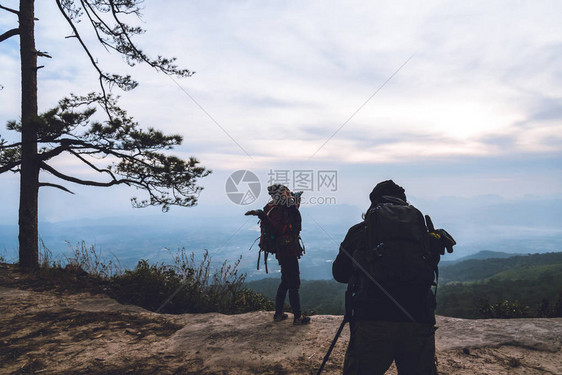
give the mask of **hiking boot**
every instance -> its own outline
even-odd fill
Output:
[[[294,318],[293,323],[293,325],[302,325],[309,324],[311,320],[310,317],[308,317],[303,314],[299,317],[298,318]]]
[[[275,314],[273,319],[275,323],[276,322],[279,322],[287,319],[288,317],[288,315],[283,313],[281,314]]]

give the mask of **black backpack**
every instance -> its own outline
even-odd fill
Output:
[[[269,221],[267,220],[260,220],[259,222],[260,228],[259,247],[262,252],[269,254],[275,254],[276,250],[276,237]],[[274,209],[275,207],[268,208],[266,205],[265,210],[266,215],[269,214],[268,210],[270,211]]]
[[[399,199],[391,197],[385,197],[387,202],[379,204],[369,209],[364,220],[367,242],[364,247],[353,253],[356,280],[355,285],[355,298],[366,300],[370,299],[376,293],[384,292],[389,289],[394,290],[398,288],[425,291],[429,291],[434,282],[436,276],[438,259],[432,253],[430,246],[430,238],[423,214],[417,208]]]
[[[298,249],[297,253],[298,258],[305,252],[304,245],[300,236],[298,233],[301,229],[300,225],[300,214],[296,217],[292,216],[287,210],[283,211],[285,222],[286,220],[287,224],[283,234],[277,234],[267,219],[260,219],[259,223],[260,227],[259,248],[257,266],[258,271],[262,251],[264,254],[264,262],[266,273],[268,273],[267,261],[270,254],[277,254],[278,250],[283,255],[283,249],[287,247],[295,247]],[[281,208],[275,206],[266,205],[263,210],[267,216],[272,210]],[[289,223],[294,223],[296,227],[289,225]]]
[[[262,251],[264,254],[264,263],[267,274],[268,272],[267,261],[269,254],[275,254],[277,246],[276,245],[276,237],[272,228],[268,220],[260,219],[258,223],[260,227],[260,235],[254,243],[259,240],[258,246],[259,246],[258,254],[257,267],[258,271]],[[272,211],[273,207],[269,208],[267,206],[263,208],[267,215],[268,213],[268,209]],[[253,247],[253,243],[250,249]]]

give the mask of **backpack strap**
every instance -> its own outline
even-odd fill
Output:
[[[302,250],[302,254],[305,254],[306,252],[304,241],[303,241],[301,236],[299,234],[298,239],[299,243],[300,242]]]
[[[266,215],[266,216],[270,216],[269,215],[271,212],[276,206],[274,205],[273,204],[269,210],[267,210]],[[267,208],[267,207],[268,206],[264,207]]]
[[[255,244],[260,238],[260,236],[258,236],[254,241],[250,247],[249,250],[250,252],[251,250]]]
[[[261,258],[261,254],[263,251],[264,255],[264,262],[266,273],[267,275],[268,271],[268,268],[267,261],[269,253],[260,249],[258,251],[257,269],[258,271]]]

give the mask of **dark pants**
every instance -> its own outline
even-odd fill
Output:
[[[435,327],[431,324],[404,322],[362,321],[356,321],[351,324],[351,337],[345,358],[343,375],[383,375],[395,360],[399,375],[436,375],[435,356]]]
[[[289,292],[289,301],[294,314],[296,318],[300,317],[301,313],[299,290],[300,284],[300,276],[298,260],[296,257],[279,257],[278,259],[281,269],[281,282],[279,285],[276,296],[276,314],[282,314],[287,291]]]

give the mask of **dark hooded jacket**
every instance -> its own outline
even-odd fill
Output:
[[[373,291],[371,300],[352,305],[354,319],[367,320],[408,322],[412,321],[397,304],[407,311],[416,322],[423,323],[435,324],[434,310],[436,305],[434,296],[430,288],[425,286],[401,286],[387,287],[384,291],[374,283],[372,285]],[[368,245],[367,229],[364,221],[351,227],[340,246],[340,250],[332,266],[332,275],[337,282],[353,284],[356,279],[353,273],[362,271],[355,268],[351,259],[355,251],[365,249]],[[391,202],[397,198],[405,201],[404,189],[398,190],[391,185],[398,186],[391,181],[385,181],[382,188],[378,184],[370,195],[372,206],[382,203]],[[392,194],[380,196],[378,194]]]

